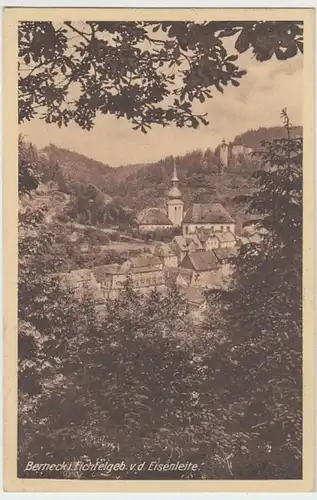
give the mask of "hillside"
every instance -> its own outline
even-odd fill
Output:
[[[135,184],[139,181],[143,184],[146,179],[150,184],[156,181],[156,187],[148,186],[146,195],[152,196],[154,191],[155,199],[164,197],[164,191],[171,172],[172,158],[168,157],[154,163],[128,164],[115,168],[81,154],[51,144],[42,150],[53,165],[56,161],[61,167],[64,175],[70,181],[76,181],[97,186],[100,190],[113,196],[126,197],[125,191],[130,185],[136,197],[135,202],[130,206],[139,205],[138,198],[141,204],[142,193],[138,193],[138,189],[134,189]],[[178,170],[184,173],[183,177],[188,177],[188,172],[203,169],[216,173],[219,166],[217,148],[215,152],[210,149],[193,151],[184,156],[176,158]],[[285,131],[283,127],[262,127],[256,130],[249,130],[235,137],[230,145],[242,144],[253,149],[258,149],[262,141],[285,136]],[[302,127],[294,127],[294,135],[302,134]],[[239,167],[234,170],[239,171]]]
[[[136,173],[141,169],[147,166],[146,164],[141,164],[127,165],[115,168],[84,155],[67,149],[58,147],[51,143],[49,146],[44,148],[42,152],[52,165],[58,163],[66,179],[71,182],[77,182],[87,184],[92,184],[105,193],[110,193],[115,194],[118,184],[125,181],[128,176]]]
[[[256,130],[249,130],[241,134],[236,136],[232,143],[234,145],[244,145],[254,150],[259,149],[261,145],[261,141],[271,141],[272,139],[286,137],[286,132],[284,127],[276,126],[267,128],[266,127],[262,127]],[[302,135],[303,131],[301,126],[294,126],[292,133],[295,136]]]
[[[66,179],[70,181],[75,181],[86,184],[90,183],[96,185],[101,190],[107,192],[108,183],[107,179],[111,176],[114,169],[108,165],[106,165],[87,156],[50,144],[50,145],[42,150],[52,164],[58,163]]]

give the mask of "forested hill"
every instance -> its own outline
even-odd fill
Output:
[[[96,185],[103,191],[107,192],[108,183],[107,179],[113,170],[110,166],[102,163],[86,156],[67,149],[61,148],[51,144],[43,149],[43,153],[47,156],[52,164],[58,163],[61,168],[64,175],[69,181],[75,181],[86,184],[90,183]]]
[[[157,162],[146,164],[128,164],[114,169],[109,165],[93,159],[86,155],[80,154],[51,144],[43,150],[53,166],[57,162],[67,180],[98,186],[100,190],[112,196],[118,196],[129,206],[133,208],[144,208],[152,198],[153,202],[162,202],[169,183],[173,161],[173,157],[166,157]],[[210,185],[210,176],[219,172],[219,161],[217,152],[207,149],[206,151],[196,150],[176,158],[177,165],[185,196],[188,200],[192,202],[192,195],[187,193],[192,188],[195,192],[195,196],[200,196],[200,187],[204,185],[205,180]],[[262,127],[257,130],[250,130],[235,137],[231,144],[243,144],[254,149],[258,149],[262,140],[271,140],[285,135],[284,127]],[[229,171],[235,175],[245,171],[247,161],[242,161],[242,166],[240,158],[240,163],[229,166]],[[293,133],[297,135],[302,133],[302,127],[295,127]]]
[[[236,136],[232,143],[232,144],[236,145],[240,145],[242,144],[254,150],[260,148],[261,144],[261,141],[270,141],[276,138],[286,137],[286,133],[285,128],[280,126],[274,127],[262,127],[256,130],[249,130],[241,134]],[[297,136],[302,135],[302,126],[295,126],[292,131],[292,136]]]
[[[229,167],[223,175],[219,175],[219,157],[217,149],[213,152],[210,148],[205,151],[199,150],[192,151],[183,156],[175,157],[185,206],[193,202],[204,201],[220,201],[231,206],[231,200],[238,194],[247,193],[254,185],[251,173],[259,166],[255,159],[245,156],[234,159],[230,157],[231,146],[229,149]],[[167,157],[159,161],[147,165],[133,172],[115,187],[115,192],[109,193],[119,198],[121,203],[137,210],[156,204],[163,205],[170,182],[173,165],[173,157]],[[243,144],[255,150],[260,148],[262,141],[267,141],[285,136],[285,129],[281,127],[262,127],[256,130],[250,130],[235,137],[231,144]],[[302,134],[302,127],[294,127],[293,131],[294,135]],[[129,168],[128,164],[125,168],[127,173]]]

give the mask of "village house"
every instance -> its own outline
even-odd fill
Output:
[[[186,256],[180,264],[180,267],[193,270],[194,274],[191,284],[193,286],[219,289],[227,286],[229,277],[231,276],[233,269],[232,259],[237,255],[237,248],[219,248],[209,251],[205,251],[192,253]]]
[[[219,248],[219,240],[216,234],[204,230],[200,230],[197,234],[197,236],[201,243],[205,251],[210,251],[215,248]]]
[[[157,208],[147,208],[138,214],[137,218],[139,226],[139,230],[140,234],[154,231],[157,229],[169,229],[173,228],[173,224],[168,218],[166,214],[163,209]]]
[[[173,251],[174,251],[178,258],[178,264],[182,261],[187,254],[198,251],[203,250],[203,246],[196,234],[195,235],[185,236],[179,235],[174,237],[171,243],[171,247]]]
[[[230,276],[233,270],[233,261],[235,257],[236,257],[238,252],[236,246],[235,248],[229,247],[231,248],[222,248],[214,249],[213,252],[218,262],[221,267],[223,276],[226,277]]]
[[[102,294],[105,299],[116,299],[124,287],[126,283],[127,279],[127,274],[125,270],[121,270],[120,264],[110,264],[108,265],[94,267],[93,270],[94,275],[101,288]]]
[[[193,275],[192,284],[196,286],[202,286],[202,282],[204,282],[204,286],[208,286],[209,283],[211,287],[215,279],[221,272],[221,266],[217,258],[213,252],[205,251],[199,251],[186,255],[180,264],[180,267],[192,270],[194,274]]]
[[[132,280],[132,286],[134,289],[145,293],[151,289],[155,289],[157,287],[164,286],[165,282],[164,269],[160,258],[154,255],[145,255],[137,257],[132,257],[127,260],[121,265],[120,270],[125,272]]]
[[[165,283],[167,287],[171,287],[174,285],[184,288],[189,287],[193,280],[194,274],[193,270],[179,267],[172,268],[165,268]]]
[[[165,267],[177,267],[178,263],[178,258],[177,256],[169,244],[161,243],[155,247],[154,254],[155,256],[159,257],[162,263]]]
[[[221,232],[217,231],[218,232],[212,232],[205,230],[200,230],[197,234],[197,236],[201,242],[204,250],[207,251],[211,251],[214,249],[219,248],[236,247],[238,238],[230,231]]]
[[[224,248],[235,247],[236,245],[237,239],[235,235],[230,231],[227,231],[222,233],[217,231],[216,236],[219,241],[219,245],[218,248]]]
[[[202,229],[208,230],[212,232],[224,232],[229,231],[234,234],[235,230],[235,222],[223,206],[219,203],[200,204],[194,203],[188,210],[185,215],[183,222],[183,232],[184,236],[197,233]]]

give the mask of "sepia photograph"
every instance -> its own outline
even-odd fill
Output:
[[[284,11],[279,9],[237,11],[211,9],[190,15],[190,9],[173,16],[165,12],[129,17],[124,9],[113,14],[103,8],[93,18],[89,9],[81,9],[81,15],[67,17],[60,8],[40,15],[30,8],[11,25],[17,45],[15,102],[17,131],[11,162],[17,157],[16,178],[10,184],[16,186],[17,253],[16,330],[5,333],[16,340],[17,358],[12,369],[17,378],[14,462],[17,480],[46,480],[48,491],[50,480],[159,481],[207,482],[303,480],[304,387],[303,337],[312,339],[314,326],[304,320],[304,267],[314,277],[314,260],[304,261],[304,222],[311,226],[310,235],[314,239],[314,211],[307,217],[303,194],[305,174],[313,181],[314,159],[304,154],[306,135],[313,122],[313,101],[305,87],[308,74],[306,54],[306,32],[312,35],[313,11]],[[307,51],[312,52],[311,37]]]

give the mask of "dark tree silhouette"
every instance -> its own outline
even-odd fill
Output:
[[[236,64],[239,55],[249,49],[261,63],[275,57],[280,60],[286,60],[303,51],[303,31],[302,22],[272,21],[204,22],[75,22],[66,21],[60,25],[50,22],[21,22],[19,28],[19,122],[30,120],[39,114],[47,123],[57,123],[60,127],[74,121],[84,129],[92,129],[97,113],[109,114],[128,119],[134,128],[146,132],[154,124],[167,125],[174,122],[178,127],[187,126],[197,128],[200,123],[208,124],[205,115],[194,114],[193,105],[198,101],[202,103],[212,96],[211,92],[215,89],[220,92],[229,84],[237,87],[246,72]],[[235,49],[228,52],[225,41],[229,38],[235,38]]]

